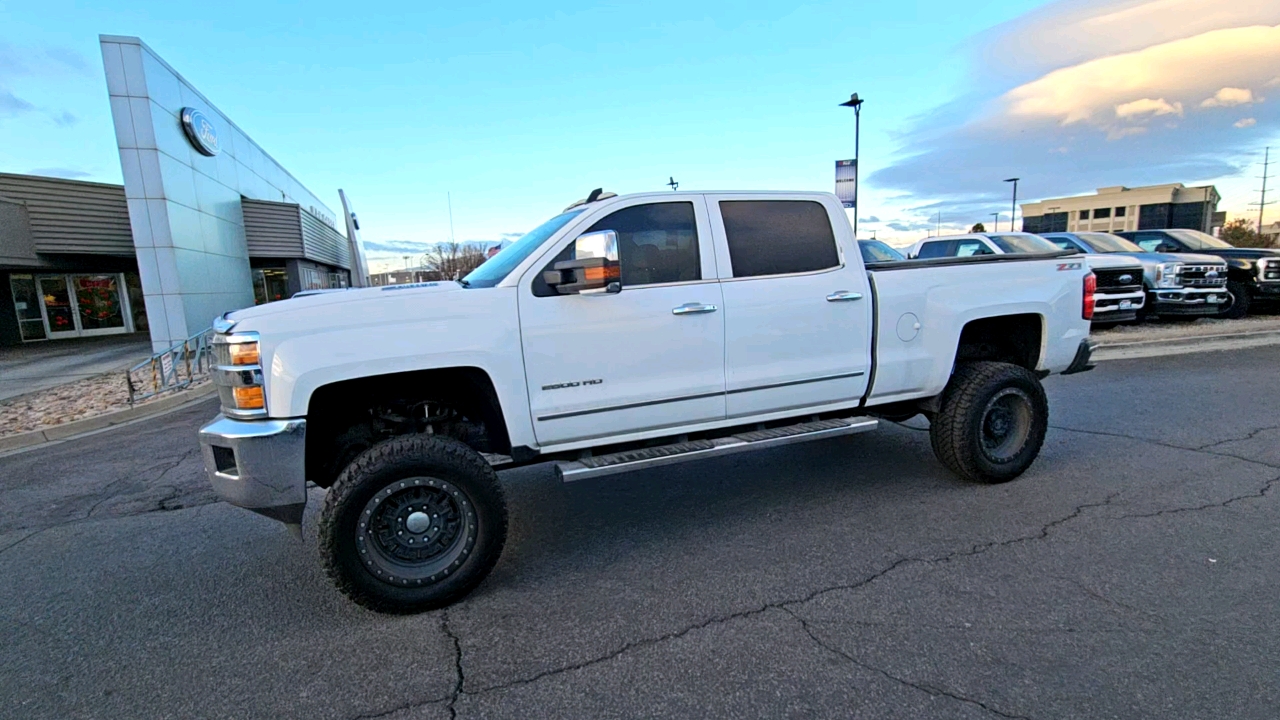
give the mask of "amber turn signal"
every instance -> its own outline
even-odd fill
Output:
[[[243,410],[264,409],[265,405],[264,392],[262,386],[251,386],[247,387],[233,387],[233,395],[237,409]]]

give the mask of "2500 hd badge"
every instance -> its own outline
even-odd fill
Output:
[[[603,383],[603,379],[590,379],[586,380],[552,384],[548,385],[544,385],[541,389],[545,391],[584,386],[598,385]]]

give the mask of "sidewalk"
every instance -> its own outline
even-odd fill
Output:
[[[26,344],[21,346],[0,348],[0,401],[40,390],[126,368],[151,356],[150,337],[145,333],[132,334],[70,340],[57,340]]]

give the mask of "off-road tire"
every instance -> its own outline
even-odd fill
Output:
[[[1233,300],[1226,310],[1220,313],[1220,317],[1227,319],[1239,319],[1245,317],[1248,313],[1251,305],[1248,286],[1244,282],[1231,281],[1227,282],[1227,289]]]
[[[968,480],[985,483],[1007,482],[1021,475],[1035,460],[1043,443],[1048,424],[1048,402],[1039,379],[1027,369],[1008,363],[981,361],[962,363],[957,367],[942,395],[939,412],[931,419],[930,437],[935,456],[952,472]],[[995,456],[985,445],[993,411],[1004,412],[1002,404],[1010,402],[1026,408],[1025,416],[1019,420],[1018,435],[1026,435],[1020,441],[1015,437],[1010,451]],[[999,408],[993,408],[992,403],[999,403]]]
[[[446,606],[467,595],[488,575],[502,553],[507,531],[507,513],[504,494],[495,472],[481,455],[455,439],[429,435],[407,435],[384,441],[361,453],[340,475],[329,490],[319,519],[319,548],[325,570],[337,587],[355,602],[376,611],[390,613],[414,613]],[[456,521],[452,530],[453,544],[430,564],[406,564],[401,574],[391,564],[397,560],[383,551],[378,539],[365,532],[366,523],[371,529],[370,507],[375,515],[384,512],[383,503],[420,501],[399,499],[412,492],[431,493],[430,499],[450,505]],[[424,573],[447,559],[447,565],[428,578]],[[448,531],[436,520],[440,533]]]

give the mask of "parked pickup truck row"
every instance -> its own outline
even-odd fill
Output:
[[[1049,418],[1041,378],[1091,369],[1089,329],[1098,287],[1084,254],[1050,245],[1029,253],[864,262],[840,202],[831,194],[770,192],[672,193],[614,196],[596,190],[503,250],[461,281],[356,289],[302,297],[229,313],[215,320],[216,370],[222,412],[198,434],[209,479],[221,498],[299,528],[310,482],[327,490],[319,520],[320,555],[333,582],[355,601],[381,611],[410,612],[449,604],[468,594],[492,569],[506,541],[507,512],[496,469],[547,462],[567,481],[872,430],[879,421],[926,415],[934,454],[953,473],[976,482],[1004,482],[1021,475],[1038,456]]]
[[[1280,301],[1280,249],[1236,248],[1218,239],[1198,231],[1177,229],[1113,233],[1097,232],[1051,232],[1040,235],[1018,232],[996,233],[975,233],[927,238],[908,249],[908,258],[954,257],[1048,251],[1050,244],[1064,250],[1082,252],[1098,280],[1094,325],[1109,325],[1152,316],[1219,316],[1227,318],[1243,318],[1256,303]],[[874,252],[896,252],[882,244]]]

